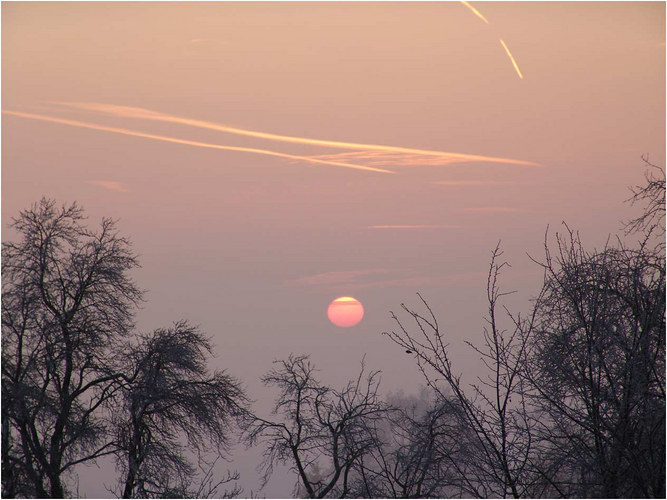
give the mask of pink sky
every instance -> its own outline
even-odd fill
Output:
[[[459,2],[391,3],[47,3],[2,4],[2,238],[10,238],[9,219],[42,196],[81,203],[94,223],[104,216],[115,217],[141,257],[137,280],[150,294],[137,322],[146,331],[184,317],[199,325],[215,339],[218,365],[244,380],[254,400],[268,397],[258,380],[275,358],[310,352],[324,379],[341,385],[366,353],[367,367],[383,370],[383,389],[415,392],[421,380],[410,359],[379,333],[393,327],[389,314],[404,302],[417,304],[415,292],[420,291],[434,308],[466,375],[474,375],[475,360],[462,342],[479,340],[483,323],[486,274],[492,250],[500,238],[512,267],[503,278],[508,288],[520,288],[512,304],[527,311],[527,299],[538,290],[541,273],[525,254],[539,255],[547,225],[556,230],[563,220],[581,231],[585,243],[600,246],[634,213],[627,203],[628,186],[642,182],[642,154],[665,166],[665,2],[473,3],[489,24]],[[328,302],[339,295],[353,295],[365,305],[365,319],[355,327],[340,330],[326,320]],[[265,491],[268,496],[290,495],[290,484]],[[500,39],[511,52],[522,78],[513,65]],[[105,495],[89,483],[90,495]]]

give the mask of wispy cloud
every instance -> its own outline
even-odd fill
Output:
[[[367,228],[372,229],[456,229],[461,228],[464,226],[456,225],[436,225],[420,224],[415,225],[375,225],[367,226]]]
[[[453,186],[477,186],[492,185],[503,184],[498,181],[434,181],[431,183],[436,185]]]
[[[409,287],[416,289],[423,287],[448,287],[456,285],[477,284],[483,281],[487,274],[483,272],[475,272],[473,273],[431,274],[422,274],[415,276],[410,276],[371,281],[363,283],[354,284],[350,287],[346,288],[354,291],[362,289],[375,288],[404,287]]]
[[[437,156],[418,153],[405,153],[388,151],[364,150],[351,152],[317,155],[313,155],[309,157],[330,161],[350,161],[361,162],[366,165],[373,166],[444,166],[461,163],[474,162],[508,164],[536,167],[542,166],[533,162],[508,158],[493,157],[467,154],[442,152]]]
[[[413,269],[370,269],[366,270],[340,271],[322,273],[286,281],[287,286],[311,288],[346,293],[373,288],[405,287],[418,288],[428,286],[443,286],[460,285],[468,283],[477,283],[487,275],[483,272],[467,273],[443,273],[423,272]]]
[[[86,183],[99,186],[111,191],[122,192],[127,192],[128,190],[120,183],[115,181],[103,180],[87,180]]]
[[[473,213],[487,213],[508,212],[518,212],[518,209],[513,207],[493,206],[486,206],[484,207],[468,207],[463,209],[463,211]]]
[[[250,153],[303,161],[311,163],[321,164],[382,173],[396,173],[389,170],[343,162],[329,161],[316,159],[305,156],[294,155],[273,151],[253,148],[230,146],[200,142],[153,134],[146,133],[123,128],[111,127],[84,122],[74,120],[70,120],[49,116],[5,110],[1,113],[29,119],[43,121],[113,133],[130,136],[203,148]]]
[[[389,269],[369,269],[368,270],[334,271],[321,273],[287,281],[286,284],[294,286],[341,285],[348,285],[354,283],[358,283],[360,279],[369,276],[387,274],[396,271]]]
[[[109,115],[130,118],[175,123],[237,135],[280,142],[341,149],[362,150],[357,153],[344,153],[345,157],[332,155],[308,156],[313,160],[332,162],[338,162],[342,159],[353,159],[397,165],[404,164],[422,164],[429,159],[439,165],[457,162],[487,162],[534,166],[538,166],[537,163],[521,160],[430,150],[384,145],[337,141],[283,135],[234,127],[212,122],[181,117],[176,116],[141,108],[100,103],[78,102],[53,102],[62,106],[96,112]],[[421,160],[410,159],[407,155],[417,155]],[[386,157],[377,157],[378,153]],[[373,166],[373,162],[365,165]]]
[[[216,38],[200,37],[194,37],[186,41],[190,47],[213,46],[223,44],[225,43],[221,40]]]

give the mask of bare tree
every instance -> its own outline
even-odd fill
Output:
[[[646,202],[645,213],[627,225],[628,233],[643,234],[638,246],[630,248],[619,239],[601,250],[585,251],[578,234],[568,229],[565,235],[556,234],[556,253],[545,243],[544,284],[528,317],[514,316],[506,310],[513,326],[509,333],[498,328],[496,309],[504,294],[497,286],[498,273],[505,264],[498,264],[499,249],[494,250],[487,288],[489,318],[482,349],[469,344],[482,358],[491,375],[465,388],[459,375],[454,373],[444,337],[428,304],[419,296],[427,311],[426,315],[402,306],[416,324],[416,334],[409,331],[394,314],[400,331],[385,334],[415,358],[429,386],[447,401],[443,387],[449,389],[472,439],[462,454],[460,476],[465,496],[665,497],[665,269],[664,240],[653,246],[649,243],[652,234],[664,234],[664,174],[659,178],[647,173],[647,186],[635,189],[633,201]]]
[[[493,253],[487,281],[488,315],[488,328],[484,329],[484,344],[480,347],[467,343],[480,356],[488,371],[486,376],[477,378],[477,382],[466,386],[462,383],[460,375],[454,371],[444,335],[440,330],[435,316],[426,301],[418,294],[428,314],[422,314],[402,304],[402,308],[414,322],[417,331],[413,334],[393,312],[392,316],[399,327],[398,331],[384,332],[391,340],[414,356],[428,386],[438,394],[442,403],[450,405],[452,413],[460,416],[471,440],[466,446],[466,453],[457,464],[460,470],[460,486],[464,495],[477,497],[506,496],[518,497],[531,494],[532,422],[527,406],[521,374],[527,338],[522,332],[531,331],[533,318],[510,317],[512,328],[509,332],[499,327],[497,311],[500,299],[509,293],[500,291],[498,280],[500,272],[508,263],[498,261],[502,255],[498,245]]]
[[[53,201],[43,199],[15,219],[12,226],[20,235],[22,241],[2,243],[2,427],[3,496],[19,495],[64,497],[68,494],[62,477],[75,466],[113,452],[113,445],[104,439],[107,429],[99,414],[100,408],[112,395],[116,387],[117,375],[113,367],[117,345],[129,335],[133,325],[133,310],[143,295],[128,275],[138,264],[127,240],[116,234],[114,220],[104,219],[97,233],[84,227],[82,210],[75,204],[58,208]]]
[[[128,274],[139,265],[127,239],[118,236],[113,221],[104,218],[98,232],[85,228],[83,211],[75,204],[58,208],[53,201],[43,199],[16,219],[13,225],[23,240],[2,245],[2,495],[6,497],[64,497],[77,493],[67,489],[67,476],[80,464],[93,462],[102,456],[115,455],[122,475],[120,492],[124,496],[213,496],[233,494],[239,490],[220,491],[239,478],[234,472],[216,480],[212,470],[218,456],[225,454],[234,418],[243,418],[246,397],[238,382],[223,372],[210,373],[206,367],[212,346],[198,329],[182,322],[141,337],[133,333],[133,313],[143,295]],[[188,457],[196,456],[199,473]]]
[[[209,341],[197,328],[183,321],[167,329],[158,329],[148,335],[142,336],[125,350],[126,365],[124,369],[123,387],[119,394],[119,403],[113,413],[117,428],[118,465],[122,472],[122,498],[179,497],[195,496],[199,498],[219,493],[219,487],[239,478],[232,474],[217,482],[213,480],[212,465],[203,469],[204,475],[198,488],[192,489],[197,470],[187,455],[195,452],[201,464],[207,452],[213,451],[219,456],[227,450],[234,420],[245,415],[246,396],[238,381],[223,372],[208,373],[207,360],[212,348]]]
[[[240,478],[238,471],[229,471],[222,477],[216,475],[214,469],[220,457],[219,455],[210,463],[199,464],[200,473],[196,487],[191,489],[189,493],[189,498],[204,499],[216,499],[220,498],[224,499],[237,498],[243,493],[243,489],[239,486],[237,482]]]
[[[263,478],[266,483],[276,463],[287,463],[298,476],[297,490],[311,498],[322,498],[332,495],[343,497],[348,496],[350,474],[353,467],[367,451],[376,445],[375,423],[384,417],[387,409],[378,397],[379,372],[372,372],[365,376],[364,363],[357,379],[349,382],[342,390],[335,390],[321,384],[315,377],[315,368],[306,356],[296,356],[290,355],[288,359],[276,362],[277,366],[262,378],[265,385],[277,387],[280,391],[273,413],[280,419],[270,420],[257,417],[248,430],[248,443],[253,444],[260,442],[264,444]]]
[[[647,169],[645,173],[645,184],[641,186],[637,186],[631,189],[633,195],[629,200],[633,205],[639,203],[645,203],[642,214],[636,218],[631,220],[625,224],[626,233],[646,233],[650,234],[655,232],[661,237],[660,242],[664,247],[665,225],[665,170],[650,162],[648,156],[644,156],[642,159]]]
[[[397,400],[395,396],[391,402],[393,409],[378,426],[380,439],[375,447],[363,456],[355,466],[349,496],[360,498],[437,498],[458,497],[465,494],[459,484],[464,460],[465,443],[472,437],[467,435],[459,417],[454,411],[456,404],[452,400],[444,403],[430,391],[423,390],[419,400]]]
[[[643,244],[637,249],[629,249],[619,241],[615,247],[607,246],[601,251],[586,252],[578,235],[568,229],[565,235],[556,235],[557,251],[554,256],[545,243],[546,258],[542,264],[546,275],[541,301],[535,306],[536,330],[530,340],[525,373],[532,390],[531,404],[542,412],[537,435],[541,444],[544,465],[551,468],[551,483],[557,493],[566,496],[641,497],[665,497],[665,257]]]

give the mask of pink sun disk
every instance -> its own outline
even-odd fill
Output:
[[[352,297],[339,297],[332,301],[328,308],[327,314],[330,321],[335,325],[339,327],[351,327],[357,325],[362,319],[364,315],[364,310],[360,301]]]

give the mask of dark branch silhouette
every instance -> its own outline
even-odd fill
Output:
[[[364,363],[358,376],[339,391],[321,384],[315,377],[315,369],[307,356],[291,356],[287,360],[277,361],[277,367],[263,377],[263,382],[280,390],[273,413],[279,418],[272,420],[257,417],[248,430],[247,439],[250,444],[261,442],[265,444],[264,461],[262,465],[264,481],[268,480],[276,463],[288,463],[299,479],[297,490],[310,498],[324,498],[335,491],[337,496],[346,497],[349,490],[349,475],[352,468],[368,450],[375,446],[378,438],[374,430],[374,423],[384,418],[388,410],[378,397],[379,373],[374,371],[365,376]]]
[[[158,329],[125,348],[126,365],[123,372],[127,374],[112,411],[117,430],[118,465],[123,474],[122,498],[143,498],[159,496],[190,496],[195,468],[187,457],[187,450],[200,456],[211,449],[221,455],[227,450],[234,420],[245,415],[246,397],[238,381],[223,372],[209,373],[206,363],[212,349],[209,340],[196,328],[183,321],[168,329]],[[196,493],[203,494],[201,488]]]
[[[114,221],[104,218],[98,232],[85,228],[83,210],[75,204],[58,208],[53,201],[42,199],[12,223],[22,240],[2,244],[2,497],[65,497],[75,493],[65,482],[77,465],[93,463],[98,458],[115,454],[122,478],[121,494],[125,497],[204,496],[237,493],[236,487],[225,493],[220,488],[237,480],[234,473],[216,481],[206,451],[221,456],[228,447],[233,420],[243,417],[246,397],[237,380],[222,372],[209,373],[206,364],[211,351],[210,343],[199,330],[182,321],[169,329],[160,329],[142,337],[134,334],[133,314],[143,295],[128,274],[139,265],[128,240],[117,235]],[[198,459],[200,483],[196,484],[197,471],[188,457],[194,455]]]

